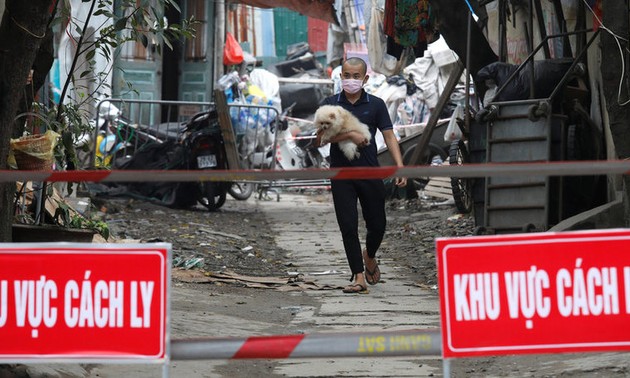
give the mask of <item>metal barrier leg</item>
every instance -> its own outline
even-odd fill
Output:
[[[271,200],[271,198],[269,194],[270,192],[275,194],[276,196],[276,201],[279,202],[280,200],[280,190],[276,188],[274,188],[272,183],[268,183],[263,185],[259,185],[259,187],[258,191],[259,195],[258,199],[260,200],[264,199],[267,200]]]
[[[450,378],[450,359],[446,358],[444,358],[443,361],[443,377],[446,378]]]

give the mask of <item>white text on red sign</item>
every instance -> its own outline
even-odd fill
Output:
[[[630,332],[626,326],[630,320],[630,230],[606,230],[560,233],[547,233],[443,239],[437,241],[440,290],[441,315],[443,327],[443,349],[445,357],[499,354],[611,350],[630,350]]]
[[[127,246],[101,246],[73,244],[64,249],[41,247],[36,243],[28,246],[0,245],[0,339],[12,340],[12,343],[0,343],[0,360],[45,358],[70,359],[165,359],[167,295],[169,265],[167,248],[153,248],[149,245]]]

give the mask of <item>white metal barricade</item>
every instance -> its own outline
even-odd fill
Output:
[[[278,108],[268,105],[232,102],[228,104],[230,118],[237,142],[239,156],[242,169],[281,170],[286,168],[278,160],[289,154],[298,160],[304,151],[295,152],[299,147],[295,145],[292,134],[286,129],[287,121],[284,115],[278,113]],[[330,180],[266,180],[253,182],[258,186],[259,198],[268,195],[268,191],[274,192],[279,200],[279,188],[304,188],[330,186]],[[298,161],[291,165],[291,169],[300,169],[304,168]]]

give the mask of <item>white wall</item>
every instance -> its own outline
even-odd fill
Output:
[[[70,0],[67,2],[71,7],[71,16],[73,21],[62,34],[58,54],[60,66],[60,83],[63,88],[70,73],[70,69],[76,50],[76,44],[81,36],[77,33],[75,23],[85,30],[91,30],[92,34],[88,40],[93,40],[99,37],[99,31],[95,29],[113,24],[112,20],[104,16],[92,16],[88,25],[85,24],[90,8],[90,3],[85,3],[80,0]],[[73,100],[80,100],[79,93],[84,92],[88,94],[94,91],[94,87],[95,83],[89,83],[87,79],[79,79],[80,73],[89,68],[85,60],[80,57],[75,72],[75,78],[74,83],[71,83],[64,102],[65,104]],[[108,61],[98,53],[94,57],[96,64],[94,72],[109,72],[109,75],[105,78],[105,82],[111,86],[112,80],[111,69],[112,63]],[[105,92],[101,97],[111,97],[111,91],[103,86],[98,89]],[[85,110],[91,111],[91,106],[96,104],[89,104]],[[69,95],[72,99],[67,99]]]

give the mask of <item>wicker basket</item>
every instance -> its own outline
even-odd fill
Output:
[[[23,152],[19,151],[14,151],[14,155],[18,170],[52,170],[53,160],[51,159],[41,159]]]
[[[56,138],[48,134],[36,134],[22,137],[16,140],[11,140],[11,147],[18,169],[23,170],[48,170],[52,169],[54,155],[53,151]]]

